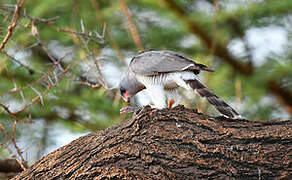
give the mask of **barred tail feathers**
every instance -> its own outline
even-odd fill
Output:
[[[233,118],[239,118],[240,116],[236,111],[225,102],[222,100],[208,89],[199,81],[195,79],[193,80],[184,80],[190,87],[198,93],[201,97],[205,97],[209,103],[213,106],[222,114],[228,117]]]

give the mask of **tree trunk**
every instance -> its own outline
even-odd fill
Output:
[[[292,179],[292,121],[263,121],[253,122],[246,120],[232,120],[222,117],[212,118],[206,115],[199,113],[195,110],[187,109],[181,105],[170,110],[166,109],[162,110],[153,109],[146,107],[136,116],[116,126],[104,130],[91,133],[77,139],[42,158],[30,168],[18,175],[14,179],[131,179],[256,179]]]

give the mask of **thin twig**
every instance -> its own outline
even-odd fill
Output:
[[[40,77],[40,78],[24,87],[22,87],[14,88],[10,90],[6,93],[1,95],[0,97],[3,97],[7,95],[8,94],[16,93],[16,92],[31,88],[32,86],[39,83],[47,78],[47,77],[45,74]],[[54,72],[52,71],[56,68],[55,66],[51,68],[48,72],[49,73]]]
[[[83,37],[91,40],[99,44],[104,43],[104,34],[98,34],[97,32],[93,33],[96,35],[91,35],[84,33],[77,32],[70,29],[62,28],[56,26],[51,23],[59,19],[59,16],[54,17],[46,19],[42,18],[34,17],[30,16],[25,13],[20,13],[20,15],[28,19],[32,22],[40,22],[51,28],[57,30],[55,31],[63,32],[71,34],[78,36],[82,36]],[[13,13],[13,12],[10,8],[4,7],[0,7],[0,9],[6,10],[7,11],[11,13]]]
[[[35,73],[35,70],[32,69],[28,66],[24,64],[18,60],[8,54],[7,52],[3,51],[1,52],[6,55],[8,58],[17,63],[21,66],[27,69],[31,75],[32,74]]]
[[[48,86],[46,90],[42,93],[34,98],[21,109],[13,113],[16,114],[20,113],[22,112],[29,108],[31,105],[39,101],[42,97],[43,96],[47,94],[53,87],[57,86],[57,85],[56,81],[54,84]],[[62,79],[64,75],[68,72],[71,67],[70,65],[60,74],[62,75],[59,75],[58,80],[59,82],[61,78]],[[44,75],[45,77],[47,76],[45,75]]]
[[[25,101],[26,103],[23,92],[22,90],[18,91],[20,92],[20,95],[24,103]],[[14,89],[17,89],[18,88],[16,82],[15,83],[14,79],[12,79],[14,85]]]
[[[86,56],[89,61],[93,62],[96,68],[98,76],[97,78],[99,82],[99,84],[100,84],[106,89],[108,89],[107,83],[105,81],[102,74],[100,69],[100,65],[98,61],[96,59],[93,52],[89,49],[88,45],[88,41],[81,36],[80,37],[81,41],[87,52],[89,54]],[[82,24],[81,22],[81,26],[83,26]]]
[[[43,107],[44,105],[44,101],[42,96],[40,92],[39,92],[33,87],[30,88],[40,97],[40,101],[42,105]],[[49,86],[50,88],[50,85]]]
[[[24,12],[22,12],[24,13],[20,12],[20,15],[32,21],[34,20],[42,23],[50,23],[59,19],[60,17],[58,16],[46,19],[42,18],[34,17],[28,15]],[[13,14],[14,12],[15,11],[10,8],[2,6],[0,6],[0,10],[1,9]]]
[[[50,54],[48,50],[44,44],[41,40],[38,33],[37,35],[36,33],[36,37],[39,45],[49,58],[53,63],[53,64],[57,64],[60,69],[62,72],[63,70],[62,66],[58,63],[57,63],[57,59],[55,58]]]
[[[81,81],[79,81],[81,80],[75,81],[83,85],[89,86],[89,87],[93,88],[97,88],[101,87],[101,84],[92,82],[88,80]]]
[[[4,108],[4,110],[8,113],[11,118],[16,119],[17,119],[17,116],[16,118],[15,113],[10,111],[8,107],[1,103],[0,102],[0,106]]]
[[[3,124],[0,122],[0,128],[5,132],[5,136],[8,136],[8,132]],[[1,131],[0,130],[0,132],[1,132]]]
[[[14,146],[17,151],[17,152],[21,159],[21,161],[25,161],[22,155],[22,151],[20,149],[17,145],[15,140],[16,128],[18,122],[18,118],[15,118],[14,121],[13,125],[13,129],[11,137],[11,140]]]
[[[23,159],[22,153],[20,149],[17,145],[15,140],[16,126],[19,121],[20,120],[16,117],[15,113],[10,111],[8,107],[1,103],[0,102],[0,106],[4,108],[7,113],[8,113],[10,117],[14,119],[13,129],[12,134],[10,140],[11,140],[13,144],[16,149],[19,156],[21,158],[20,165],[22,165],[21,161],[22,162],[23,161],[24,163],[24,157]],[[24,169],[26,168],[23,165]]]
[[[57,79],[59,80],[52,84],[48,83],[48,86],[46,90],[42,94],[38,93],[39,95],[34,98],[21,109],[15,112],[11,112],[9,109],[9,108],[2,104],[0,104],[13,119],[17,119],[17,117],[15,115],[22,112],[28,108],[33,104],[42,98],[41,96],[44,96],[49,90],[58,85],[58,83],[63,76],[67,73],[71,66],[69,66],[63,71],[62,72],[61,74]],[[40,78],[34,82],[30,84],[25,87],[15,88],[9,91],[9,93],[13,93],[24,89],[31,88],[32,88],[34,84],[38,83],[45,79],[47,79],[48,74],[51,74],[63,58],[60,58],[49,71]]]
[[[107,38],[108,39],[110,44],[113,48],[114,49],[117,51],[119,58],[123,63],[125,63],[125,59],[123,54],[118,44],[112,36],[111,37],[110,31],[110,27],[107,27],[105,30],[105,34]],[[106,24],[106,22],[103,16],[102,11],[100,8],[98,1],[94,0],[91,0],[92,5],[95,10],[96,18],[99,24]]]
[[[8,32],[7,33],[0,45],[0,53],[1,51],[5,46],[9,39],[12,35],[13,31],[15,28],[17,24],[18,19],[20,15],[20,12],[25,2],[25,0],[22,0],[20,3],[20,0],[18,0],[18,2],[15,8],[13,17],[11,22],[7,29]]]
[[[89,39],[95,42],[100,44],[104,43],[104,36],[103,34],[101,35],[97,33],[94,34],[96,35],[92,35],[84,33],[77,32],[70,29],[61,28],[51,24],[46,24],[47,26],[60,32],[63,32],[72,34],[77,36],[81,36],[81,37]]]
[[[128,23],[128,27],[131,34],[134,42],[139,51],[142,51],[144,49],[142,43],[141,39],[140,38],[138,30],[131,15],[126,3],[124,0],[118,0],[119,3],[122,11],[125,16],[126,16]]]
[[[12,158],[14,158],[20,166],[22,170],[26,170],[29,166],[28,167],[27,161],[23,160],[23,161],[17,158],[17,157],[13,152],[7,145],[5,146],[2,145],[2,147],[3,147],[8,150],[8,151]]]

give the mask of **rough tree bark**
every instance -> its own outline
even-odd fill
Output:
[[[158,110],[146,107],[135,117],[120,124],[102,131],[94,132],[77,139],[42,158],[30,168],[18,175],[14,179],[205,179],[209,178],[220,179],[292,179],[292,121],[269,121],[253,122],[245,120],[232,120],[221,117],[213,118],[182,106],[178,106],[171,110]]]

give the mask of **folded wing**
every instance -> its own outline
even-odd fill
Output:
[[[129,66],[131,71],[137,74],[149,76],[158,75],[161,73],[177,72],[189,70],[195,72],[193,73],[197,74],[202,70],[209,71],[213,71],[208,69],[205,65],[199,64],[190,59],[189,59],[182,55],[172,51],[145,51],[140,53],[132,59]]]

